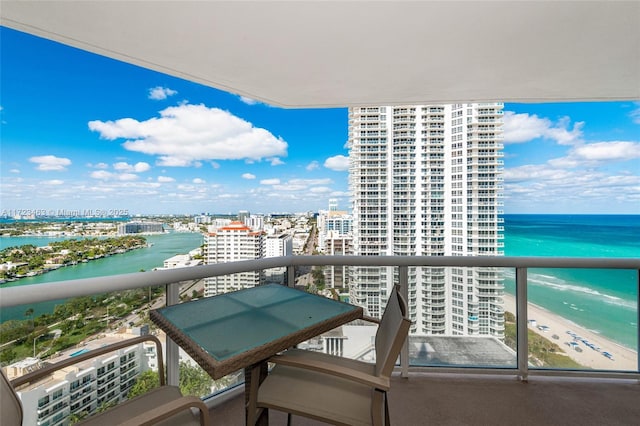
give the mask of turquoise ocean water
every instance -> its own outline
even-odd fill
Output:
[[[528,276],[528,293],[530,301],[636,351],[638,335],[638,271],[626,270],[561,269],[530,269]],[[640,216],[596,215],[505,215],[505,256],[611,257],[640,258]],[[515,294],[514,270],[506,270],[506,291]]]
[[[638,276],[636,271],[618,270],[579,270],[535,269],[529,271],[529,295],[530,301],[630,348],[636,349],[638,332],[637,313]],[[640,216],[538,215],[505,215],[505,255],[512,256],[620,257],[640,257]],[[61,269],[39,276],[25,279],[7,285],[32,284],[135,272],[161,266],[165,259],[179,253],[185,253],[201,245],[203,240],[201,234],[177,233],[146,237],[153,247],[133,251],[120,255]],[[0,248],[25,244],[46,245],[52,238],[1,237]],[[11,319],[24,319],[25,307],[3,309],[0,313],[0,321]],[[506,270],[506,290],[514,294],[514,270]],[[50,312],[56,302],[46,302],[33,307],[37,313]]]

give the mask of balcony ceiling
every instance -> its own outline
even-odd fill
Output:
[[[321,107],[413,103],[447,103],[467,101],[491,101],[536,102],[640,99],[640,2],[598,1],[463,1],[363,2],[359,1],[235,2],[185,1],[3,1],[0,10],[2,25],[92,52],[272,104],[287,107]]]

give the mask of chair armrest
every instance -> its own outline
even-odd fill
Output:
[[[322,360],[316,359],[307,359],[303,357],[291,357],[284,355],[277,355],[267,360],[270,362],[319,372],[347,379],[382,390],[387,391],[390,389],[390,382],[389,378],[376,376],[362,371]]]
[[[123,348],[136,345],[145,341],[153,341],[156,345],[156,354],[158,361],[160,385],[165,385],[164,368],[162,354],[162,347],[158,338],[151,335],[145,335],[128,339],[98,348],[77,356],[60,361],[14,379],[10,382],[15,389],[25,384],[31,383],[44,377],[55,371],[110,352]]]
[[[120,425],[123,426],[151,426],[169,418],[189,408],[197,408],[200,413],[200,426],[206,426],[211,424],[208,408],[201,399],[194,396],[184,396],[184,397],[168,402],[156,407],[152,408],[148,411],[133,417]]]

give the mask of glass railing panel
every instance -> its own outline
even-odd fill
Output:
[[[417,299],[416,303],[409,306],[417,312],[414,319],[415,323],[409,338],[409,358],[411,366],[490,368],[515,368],[517,364],[516,352],[513,345],[509,345],[508,333],[511,329],[506,326],[504,306],[504,273],[502,268],[424,267],[416,274],[416,283],[409,282],[410,293],[415,288]]]
[[[530,369],[560,369],[614,371],[637,371],[638,365],[638,300],[637,271],[617,269],[546,269],[530,268],[527,274],[528,303],[527,307],[528,355]],[[515,275],[512,269],[507,274],[505,284],[507,293],[505,297],[505,308],[515,313]]]
[[[637,271],[612,269],[607,270],[593,269],[530,269],[528,275],[528,309],[529,353],[531,368],[561,368],[593,370],[637,371],[638,365],[638,298]]]

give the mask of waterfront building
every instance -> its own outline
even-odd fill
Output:
[[[157,357],[155,344],[147,342],[115,351],[57,371],[42,380],[21,388],[17,392],[23,407],[23,425],[62,425],[69,424],[68,418],[72,415],[91,414],[96,413],[99,408],[108,404],[116,404],[127,399],[127,395],[141,373],[150,369],[157,370]],[[27,358],[3,368],[10,380],[39,368],[42,361],[37,358]],[[90,342],[83,348],[64,355],[65,357],[72,356],[127,338],[134,337],[130,333],[118,336],[112,336]]]
[[[476,103],[472,104],[384,106],[353,107],[349,109],[350,184],[353,208],[354,232],[354,254],[368,256],[391,255],[464,256],[490,256],[503,255],[502,199],[503,163],[502,103]],[[486,335],[500,337],[504,336],[503,299],[503,278],[498,270],[471,268],[423,268],[409,269],[409,303],[413,334]],[[380,316],[394,279],[392,270],[382,267],[350,268],[350,302],[363,306],[371,316]]]
[[[264,257],[274,257],[291,256],[293,253],[293,239],[291,235],[284,233],[277,235],[267,235],[264,239],[265,244]],[[265,270],[265,282],[268,283],[286,284],[286,267],[281,267],[279,268],[272,268]]]
[[[187,254],[180,254],[176,255],[164,260],[162,269],[171,269],[176,268],[196,266],[202,263],[202,259],[193,259],[191,252]],[[161,269],[160,267],[155,269]]]
[[[254,231],[243,223],[238,221],[233,221],[227,225],[219,228],[215,232],[205,233],[204,250],[204,257],[206,264],[214,264],[263,258],[264,244],[264,233],[260,231]],[[264,282],[264,271],[252,271],[241,273],[205,278],[205,297],[258,285]]]
[[[122,224],[118,225],[117,231],[118,235],[124,235],[146,233],[164,233],[164,227],[162,223],[158,222],[129,222]]]

